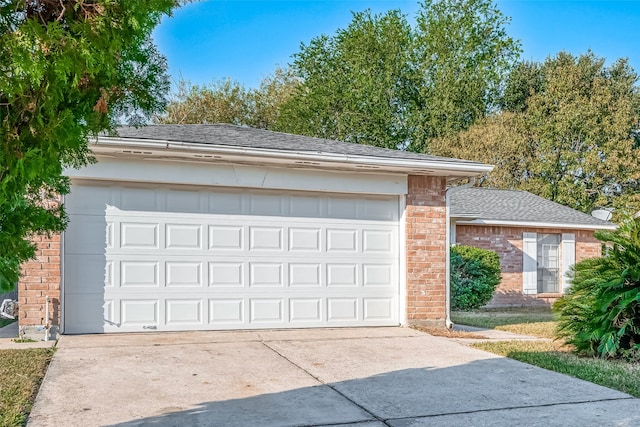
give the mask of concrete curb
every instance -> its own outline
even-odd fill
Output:
[[[57,342],[56,340],[46,341],[24,342],[15,342],[14,340],[18,338],[19,334],[19,329],[18,322],[16,321],[0,329],[0,350],[20,349],[37,348],[45,348],[54,347]]]

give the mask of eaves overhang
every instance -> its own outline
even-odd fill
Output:
[[[497,220],[476,219],[474,220],[457,220],[455,224],[462,225],[495,226],[523,227],[534,228],[554,228],[571,229],[594,230],[615,230],[618,226],[615,224],[581,224],[571,223],[532,221],[522,222],[524,221]]]
[[[264,165],[313,169],[348,170],[366,172],[397,173],[415,175],[446,176],[449,180],[476,176],[490,172],[494,166],[468,161],[458,161],[451,159],[434,160],[428,159],[423,160],[388,157],[381,157],[299,150],[283,150],[236,146],[128,138],[108,137],[101,136],[90,144],[93,153],[98,156],[126,157],[150,160],[176,160],[200,162],[222,162],[226,163]]]

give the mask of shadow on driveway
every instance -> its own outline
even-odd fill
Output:
[[[573,426],[640,425],[640,401],[623,393],[471,348],[447,339],[400,328],[388,328],[378,330],[277,332],[272,334],[200,334],[189,340],[171,340],[169,335],[141,337],[64,337],[48,372],[32,412],[30,423],[35,426],[82,425],[136,426],[141,425],[181,426],[297,426],[356,425],[362,427],[396,426],[507,426],[516,425]]]

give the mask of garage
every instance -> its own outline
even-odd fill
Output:
[[[64,202],[71,222],[64,236],[64,331],[70,333],[243,329],[397,325],[399,309],[399,196],[348,195],[329,193],[154,185],[78,180]]]
[[[35,236],[36,257],[22,266],[25,273],[18,284],[20,327],[25,336],[40,339],[45,328],[50,338],[64,334],[339,327],[411,325],[450,326],[448,289],[449,207],[448,187],[490,171],[492,166],[460,160],[224,124],[158,125],[119,128],[113,135],[100,135],[89,142],[97,162],[63,171],[70,181],[70,193],[49,202],[64,204],[70,222],[62,234]]]

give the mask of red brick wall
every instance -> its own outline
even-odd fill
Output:
[[[502,276],[502,281],[489,305],[499,306],[503,305],[546,304],[554,301],[560,294],[524,295],[522,291],[523,284],[522,271],[523,256],[522,251],[522,232],[549,233],[574,233],[576,240],[576,262],[588,258],[601,256],[601,243],[593,235],[593,230],[582,230],[514,227],[500,226],[456,225],[456,243],[471,246],[494,250],[500,257]]]
[[[37,245],[36,258],[22,265],[22,276],[18,284],[19,314],[19,326],[38,326],[47,324],[46,314],[46,296],[50,297],[49,310],[49,319],[50,325],[60,325],[60,280],[61,276],[60,249],[60,235],[52,235],[51,237],[41,236],[34,237],[33,241]]]
[[[407,303],[407,320],[408,324],[430,323],[444,326],[446,315],[446,253],[447,249],[446,234],[446,178],[442,177],[414,176],[409,176],[405,216],[406,225]]]

